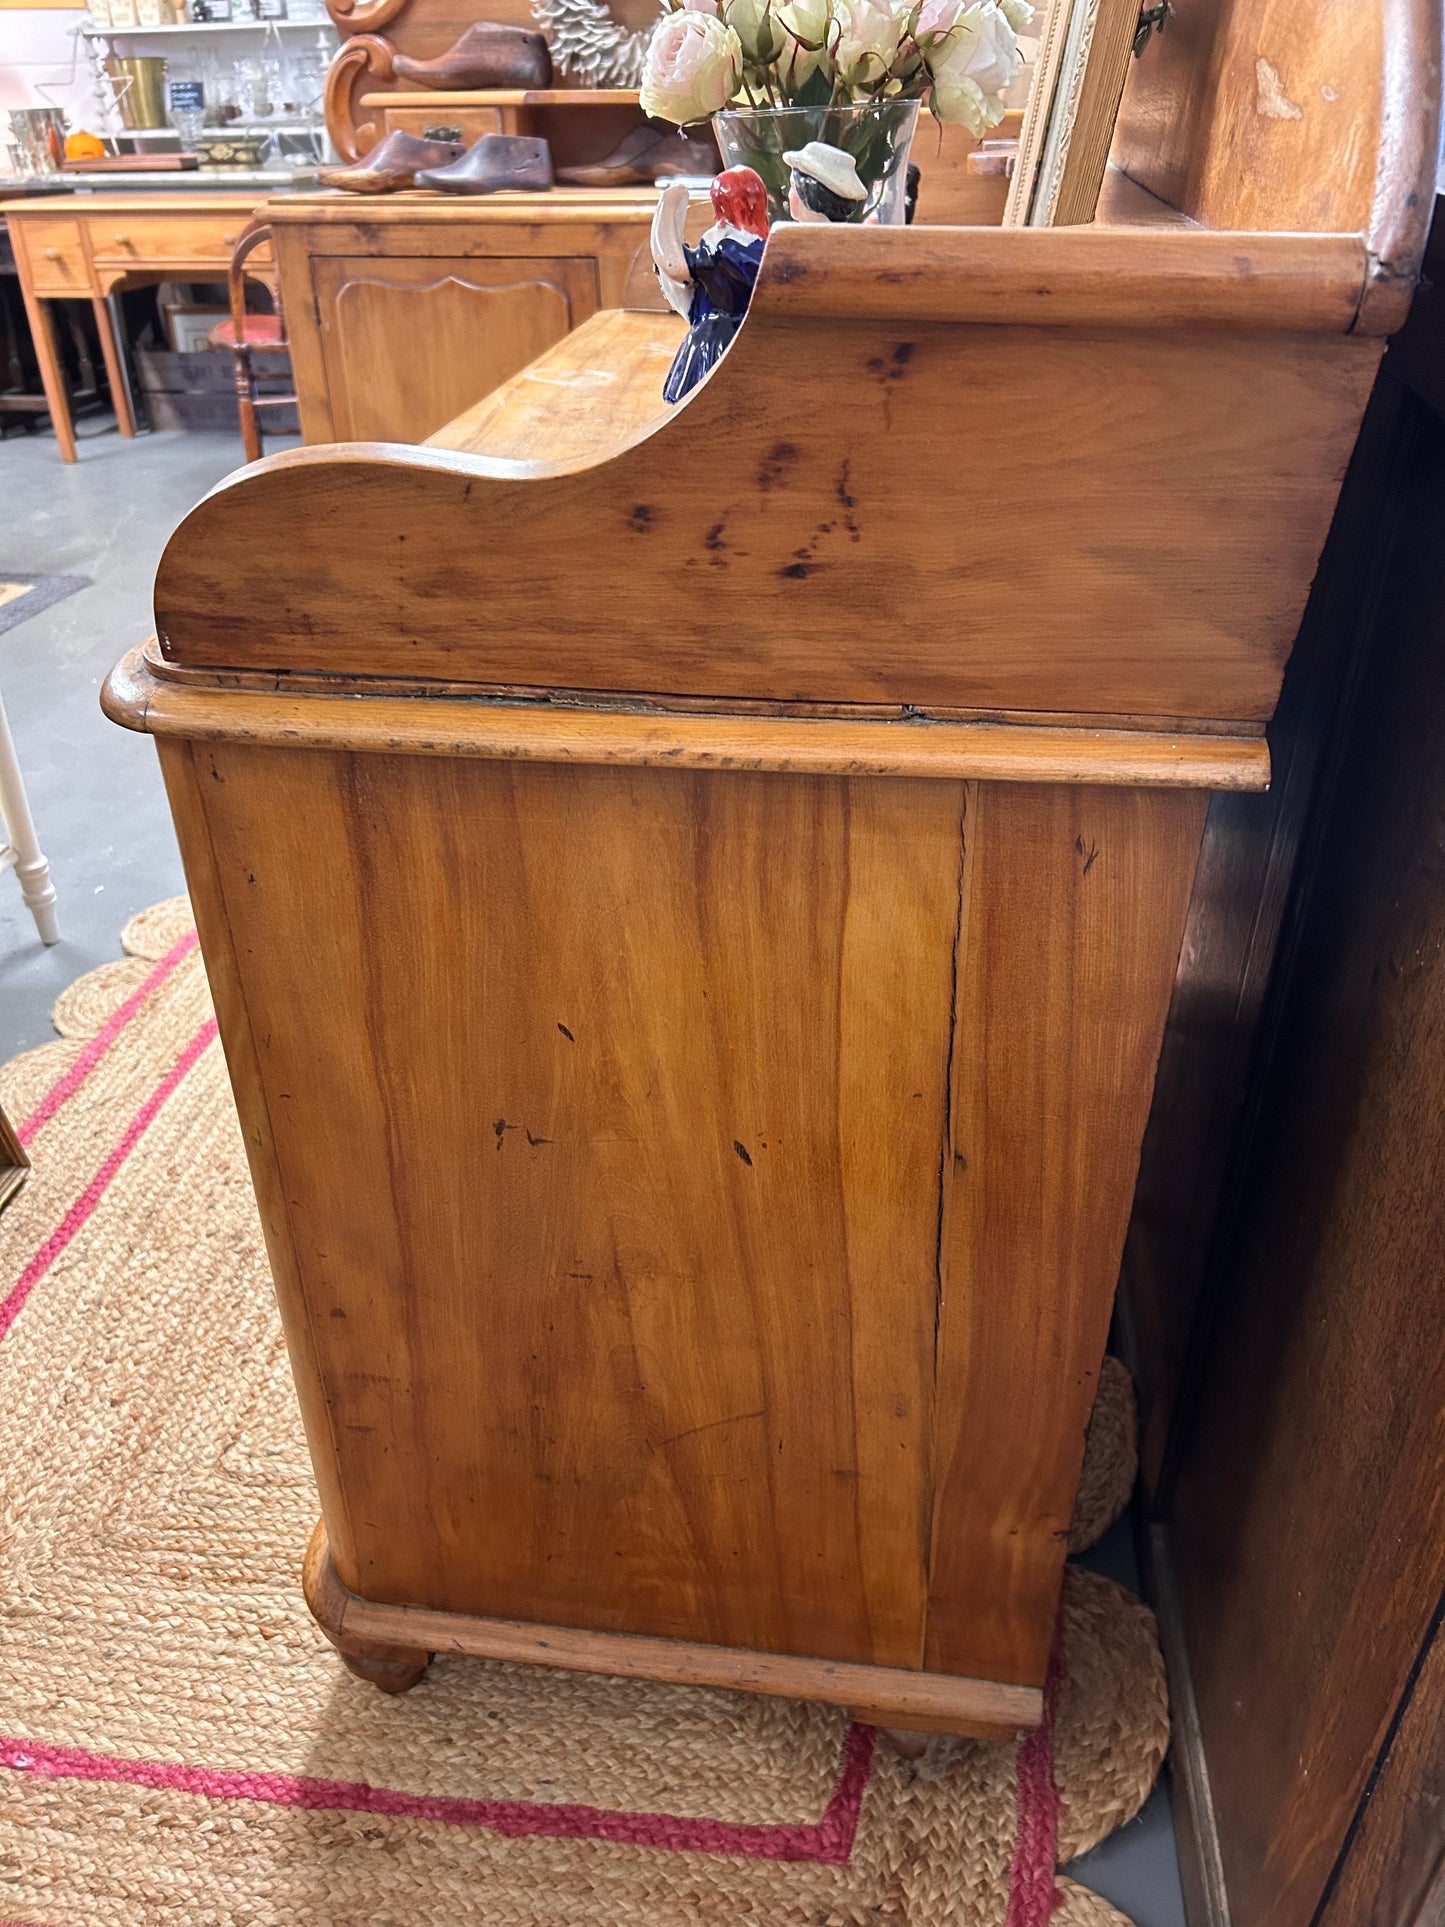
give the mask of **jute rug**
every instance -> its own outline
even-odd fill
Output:
[[[1150,1614],[1107,1580],[1074,1572],[1066,1588],[1044,1726],[1019,1746],[940,1741],[909,1763],[837,1712],[795,1703],[441,1658],[411,1695],[391,1700],[346,1674],[311,1623],[299,1595],[298,1560],[317,1511],[224,1066],[186,904],[177,900],[135,918],[122,939],[129,955],[72,985],[55,1009],[60,1038],[0,1070],[0,1096],[33,1154],[35,1174],[0,1223],[0,1917],[38,1927],[383,1927],[477,1922],[480,1927],[865,1927],[1118,1927],[1122,1916],[1054,1870],[1133,1816],[1148,1793],[1168,1741],[1162,1671]]]

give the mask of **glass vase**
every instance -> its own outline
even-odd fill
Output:
[[[771,220],[788,220],[789,168],[782,156],[816,140],[850,153],[868,194],[848,219],[857,224],[874,217],[881,224],[902,224],[905,218],[906,166],[921,104],[916,98],[855,105],[725,110],[712,118],[725,167],[745,165],[754,169],[765,183]]]

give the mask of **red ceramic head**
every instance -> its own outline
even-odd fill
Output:
[[[711,188],[711,199],[714,212],[719,222],[727,223],[766,240],[769,230],[766,187],[760,176],[750,167],[738,166],[723,171],[714,178]]]

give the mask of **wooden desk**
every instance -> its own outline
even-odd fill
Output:
[[[215,189],[178,192],[112,193],[31,198],[7,203],[5,209],[46,398],[63,461],[74,462],[77,455],[66,387],[47,303],[56,298],[89,299],[95,316],[121,435],[134,436],[135,426],[122,360],[107,298],[126,281],[146,277],[225,279],[234,242],[261,198],[255,190]]]

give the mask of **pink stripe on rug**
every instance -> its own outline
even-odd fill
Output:
[[[88,1042],[76,1060],[45,1096],[38,1107],[19,1126],[17,1134],[22,1145],[29,1145],[36,1134],[81,1087],[117,1038],[147,999],[197,946],[197,933],[192,929],[172,947],[131,995]]]
[[[839,1779],[822,1818],[815,1824],[779,1825],[738,1823],[646,1813],[634,1814],[579,1805],[485,1800],[395,1792],[360,1782],[340,1782],[274,1773],[226,1771],[115,1758],[80,1749],[0,1738],[0,1766],[41,1778],[82,1779],[190,1794],[211,1799],[247,1800],[286,1807],[348,1811],[474,1827],[511,1837],[573,1838],[766,1860],[845,1864],[851,1855],[874,1751],[873,1729],[853,1724],[845,1739]]]
[[[5,1336],[35,1286],[91,1216],[109,1186],[169,1096],[217,1034],[217,1024],[212,1017],[201,1028],[133,1118],[118,1145],[110,1153],[47,1241],[37,1250],[0,1307],[0,1341]]]
[[[1056,1884],[1059,1799],[1054,1773],[1053,1740],[1057,1697],[1062,1675],[1062,1619],[1056,1622],[1053,1646],[1046,1675],[1041,1723],[1020,1745],[1016,1765],[1017,1844],[1010,1870],[1009,1896],[1005,1927],[1045,1927],[1064,1898]]]

